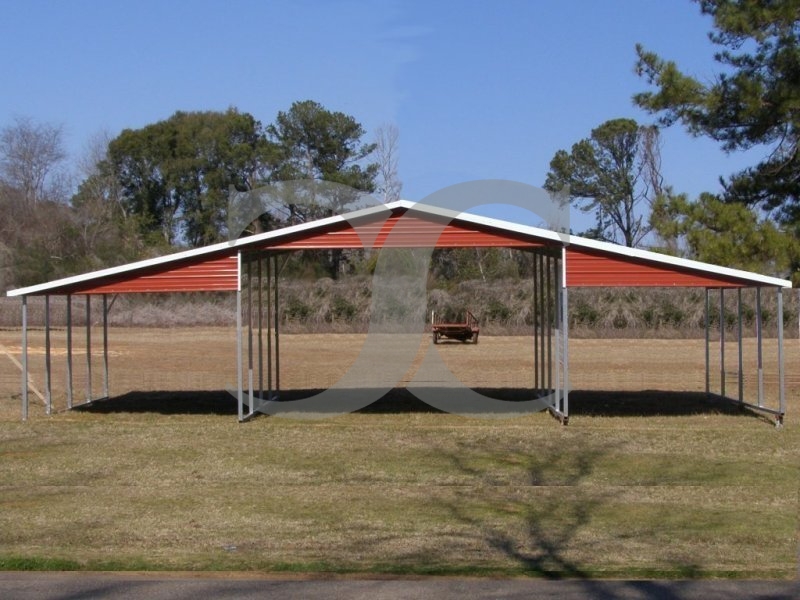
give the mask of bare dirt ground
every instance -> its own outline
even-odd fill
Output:
[[[133,391],[210,391],[236,388],[235,331],[231,328],[204,327],[167,329],[116,328],[109,331],[110,396],[117,396]],[[666,392],[701,392],[705,390],[705,349],[703,339],[646,339],[626,340],[570,339],[570,381],[572,390],[603,392],[636,392],[650,390]],[[421,336],[418,355],[400,381],[386,383],[402,387],[412,380],[426,352],[437,352],[458,380],[470,388],[497,388],[528,389],[534,387],[534,358],[532,337],[482,337],[477,345],[456,342],[431,345],[429,336]],[[355,334],[280,335],[282,390],[324,390],[335,384],[355,362],[364,345],[365,335]],[[19,330],[0,330],[0,418],[19,418],[21,342]],[[84,401],[89,393],[96,399],[103,393],[102,330],[94,328],[90,342],[92,353],[91,388],[89,392],[85,330],[73,331],[73,386],[76,404]],[[45,343],[43,330],[33,330],[29,338],[31,416],[43,412]],[[66,408],[66,332],[54,329],[51,339],[53,405],[55,412]],[[800,343],[795,339],[785,341],[785,378],[789,418],[800,397]],[[764,388],[767,405],[777,406],[778,373],[776,340],[764,340]],[[742,349],[744,369],[743,386],[745,401],[757,402],[756,344],[754,338],[746,338]],[[738,345],[725,343],[725,393],[730,397],[738,397]],[[711,392],[721,392],[720,348],[717,340],[712,342],[710,352]],[[267,339],[262,339],[262,349],[266,355]]]

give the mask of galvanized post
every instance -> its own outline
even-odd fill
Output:
[[[253,373],[254,369],[253,350],[253,323],[252,302],[253,292],[252,269],[252,260],[248,256],[247,263],[248,295],[247,298],[248,322],[248,385],[249,391],[248,395],[249,403],[249,414],[253,415],[254,399],[254,386]]]
[[[273,366],[272,353],[273,318],[272,311],[272,265],[269,255],[266,260],[267,276],[267,340],[267,377],[268,397],[271,401],[273,388],[272,379]]]
[[[550,302],[552,285],[551,257],[545,257],[546,273],[546,302],[545,302],[547,317],[547,327],[546,331],[547,345],[546,351],[547,375],[547,387],[548,393],[553,393],[552,372],[553,368],[552,361],[552,331],[553,307]]]
[[[744,404],[744,383],[743,360],[743,318],[742,295],[742,288],[740,287],[737,294],[737,317],[738,357],[738,400],[740,404]]]
[[[243,409],[243,378],[242,373],[243,369],[242,340],[242,254],[240,250],[237,255],[237,279],[236,302],[236,337],[237,341],[236,346],[237,372],[237,397],[238,419],[240,423],[244,420]]]
[[[25,421],[28,419],[29,406],[28,389],[28,323],[27,300],[27,296],[22,296],[22,339],[21,343],[22,347],[22,409],[22,420]]]
[[[562,331],[563,339],[562,346],[563,356],[562,360],[563,378],[563,402],[564,424],[567,424],[569,416],[569,326],[568,303],[567,270],[567,258],[566,247],[562,247],[561,272],[562,306],[561,310],[562,318]]]
[[[66,357],[67,399],[67,408],[72,410],[73,404],[73,355],[72,351],[73,347],[72,338],[72,297],[69,293],[66,298]]]
[[[92,401],[92,362],[91,339],[91,295],[85,295],[86,301],[85,307],[86,327],[86,347],[87,369],[87,386],[86,391],[87,395],[86,399],[87,403]]]
[[[236,320],[237,342],[237,392],[238,418],[240,422],[244,420],[243,409],[243,378],[242,374],[243,368],[242,343],[242,300],[241,281],[236,293]]]
[[[541,253],[538,258],[538,262],[540,287],[538,294],[539,308],[539,323],[540,351],[539,355],[540,365],[540,388],[543,394],[547,394],[546,387],[546,336],[546,330],[547,312],[545,299],[546,279],[544,267],[545,261],[545,256]]]
[[[538,323],[539,319],[539,299],[538,295],[539,283],[536,271],[537,263],[537,256],[534,252],[533,257],[533,388],[539,395],[539,327]]]
[[[783,288],[777,287],[777,309],[778,313],[777,317],[778,335],[778,362],[779,396],[779,410],[780,414],[778,418],[778,423],[782,425],[782,419],[785,412],[785,382],[784,357],[783,346],[784,336],[783,313]]]
[[[262,401],[264,397],[263,357],[263,311],[262,290],[263,286],[262,269],[262,257],[259,253],[257,265],[257,277],[258,281],[257,296],[257,301],[258,307],[257,311],[258,343],[258,369],[259,391],[259,397]]]
[[[274,320],[275,342],[275,385],[276,395],[280,393],[280,363],[279,340],[279,302],[278,255],[276,254],[274,258]]]
[[[45,313],[44,317],[45,333],[45,411],[47,415],[52,415],[52,396],[51,373],[51,347],[50,324],[50,299],[49,295],[45,295]]]
[[[561,298],[560,273],[558,260],[553,258],[554,296],[554,359],[555,363],[553,367],[554,375],[553,393],[559,407],[559,411],[563,414],[563,399],[561,383],[561,327],[562,321]]]
[[[104,370],[103,375],[103,397],[108,398],[110,394],[109,389],[109,365],[108,342],[108,309],[107,294],[103,294],[102,297],[103,319],[103,366]]]
[[[763,327],[762,318],[761,295],[761,289],[759,286],[756,290],[756,320],[757,342],[757,374],[758,396],[758,406],[763,407],[764,390],[763,369]]]
[[[726,395],[725,384],[725,324],[724,293],[724,289],[720,287],[719,292],[720,313],[719,317],[720,323],[720,394],[723,399]]]
[[[707,396],[710,396],[710,292],[709,288],[705,288],[705,302],[704,309],[705,331],[705,391]]]

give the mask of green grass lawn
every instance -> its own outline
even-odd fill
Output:
[[[500,422],[429,413],[354,414],[323,421],[295,421],[265,416],[241,425],[231,415],[74,412],[23,422],[0,421],[0,568],[227,570],[618,577],[796,577],[798,572],[798,483],[800,479],[800,427],[791,419],[780,431],[757,417],[710,412],[676,416],[581,416],[564,428],[544,413]]]

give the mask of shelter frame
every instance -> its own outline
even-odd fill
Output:
[[[734,402],[774,416],[780,426],[786,412],[784,360],[783,288],[792,287],[788,280],[658,254],[466,213],[459,213],[403,200],[218,244],[9,291],[7,295],[22,297],[22,417],[29,418],[28,296],[45,296],[45,395],[40,395],[48,413],[52,412],[50,296],[62,295],[67,297],[67,408],[74,407],[72,297],[84,295],[86,316],[86,403],[93,402],[92,297],[102,296],[102,339],[103,397],[109,396],[108,325],[108,294],[154,292],[230,291],[236,293],[237,364],[238,372],[236,394],[239,420],[248,420],[257,410],[259,402],[275,398],[280,391],[279,255],[293,250],[363,248],[361,233],[368,232],[374,239],[373,247],[415,247],[421,232],[437,231],[436,247],[505,247],[531,251],[534,256],[534,343],[533,391],[539,398],[551,394],[550,411],[566,425],[569,418],[569,340],[568,287],[692,287],[705,289],[705,335],[706,393],[711,394],[710,353],[710,292],[717,290],[720,302],[720,396],[726,398],[724,290],[737,289],[738,392]],[[778,407],[768,406],[764,399],[762,289],[777,291]],[[757,376],[757,403],[744,402],[741,289],[756,289]],[[245,372],[243,311],[247,308],[247,363]],[[264,331],[266,322],[266,367],[264,363]],[[248,410],[245,414],[245,375]],[[244,288],[245,270],[249,275]]]
[[[102,322],[102,395],[96,398],[93,393],[93,374],[94,360],[92,344],[92,294],[85,294],[85,338],[86,382],[85,401],[76,405],[74,401],[74,363],[72,294],[66,294],[66,320],[65,324],[66,340],[66,406],[67,410],[96,401],[106,399],[110,396],[108,316],[114,302],[108,303],[108,294],[101,294]],[[53,414],[52,350],[51,335],[52,327],[50,294],[45,294],[44,299],[44,393],[41,397],[47,415]],[[22,415],[23,420],[27,420],[29,413],[29,391],[31,387],[29,367],[28,320],[28,297],[22,296],[22,315],[21,348],[22,352],[21,371],[22,380],[21,391]]]
[[[240,423],[255,417],[261,403],[278,399],[280,394],[280,332],[278,279],[280,274],[279,253],[264,251],[240,252],[240,260],[248,277],[242,279],[237,294],[237,411]],[[245,371],[243,358],[245,342],[243,311],[247,316],[247,332],[246,336],[247,366]],[[266,327],[266,367],[264,363],[265,356],[264,337]],[[246,371],[247,377],[246,396],[244,377]],[[254,388],[257,380],[259,389]],[[246,299],[246,312],[243,304]],[[266,296],[266,315],[264,308]]]
[[[762,287],[755,287],[756,381],[757,390],[755,403],[747,402],[745,398],[744,384],[746,377],[743,346],[743,312],[742,287],[736,288],[736,337],[737,359],[736,373],[737,393],[735,399],[727,394],[726,385],[727,377],[725,347],[726,341],[727,315],[725,303],[725,288],[706,288],[704,302],[705,344],[705,392],[708,397],[714,396],[734,402],[743,408],[747,408],[774,416],[777,427],[782,427],[786,411],[785,383],[783,287],[775,287],[777,310],[776,318],[777,332],[777,361],[778,393],[777,406],[767,406],[764,391],[764,366],[762,292]],[[719,393],[712,392],[711,361],[711,296],[714,291],[718,293],[719,371]]]

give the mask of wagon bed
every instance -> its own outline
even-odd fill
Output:
[[[465,342],[470,341],[475,344],[478,342],[479,330],[479,325],[478,320],[470,311],[466,311],[464,322],[455,323],[442,321],[435,313],[432,313],[432,331],[433,343],[437,344],[441,338],[453,339]]]

